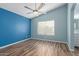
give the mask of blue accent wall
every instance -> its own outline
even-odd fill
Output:
[[[67,42],[67,4],[65,5],[60,7],[56,9],[52,10],[45,15],[41,15],[33,19],[31,23],[31,29],[32,27],[31,32],[31,37],[34,38],[38,38],[44,40],[52,40],[56,41]],[[38,26],[38,22],[46,21],[50,21],[48,20],[54,20],[55,22],[55,35],[39,35],[37,31],[38,27],[37,24]]]
[[[30,19],[27,18],[16,14],[1,8],[0,9],[0,47],[3,46],[7,45],[8,44],[9,44],[22,40],[29,38],[31,35],[30,31],[31,33],[31,23]]]

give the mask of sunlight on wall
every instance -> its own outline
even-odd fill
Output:
[[[51,21],[46,21],[38,22],[38,26],[37,33],[40,35],[55,35],[55,21],[53,20]]]

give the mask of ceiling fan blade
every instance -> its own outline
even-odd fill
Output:
[[[45,4],[46,3],[41,3],[37,10],[40,10]]]
[[[33,11],[34,10],[26,6],[23,6],[26,8]]]
[[[25,14],[30,14],[34,12],[29,12]]]
[[[44,14],[48,14],[46,12],[42,12],[38,11],[38,13]]]

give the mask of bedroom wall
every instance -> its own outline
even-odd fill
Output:
[[[1,8],[0,9],[0,47],[10,44],[15,42],[29,38],[31,35],[30,31],[31,33],[31,23],[30,19],[27,18],[16,14]]]
[[[67,5],[63,5],[65,6],[62,6],[49,12],[45,15],[40,15],[40,16],[33,19],[32,18],[31,27],[31,37],[34,38],[38,38],[44,40],[52,40],[56,41],[67,42]],[[38,26],[38,22],[46,21],[50,21],[48,20],[54,20],[55,22],[55,35],[38,35],[37,28],[38,28],[37,24]]]
[[[67,23],[67,27],[68,35],[67,33],[68,37],[67,35],[68,39],[67,37],[68,41],[68,44],[70,51],[74,51],[74,42],[75,44],[74,39],[74,9],[76,4],[74,3],[69,3],[68,6],[68,10],[67,21],[68,19]]]

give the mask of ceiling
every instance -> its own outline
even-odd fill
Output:
[[[0,7],[6,9],[7,10],[15,13],[29,18],[33,18],[38,16],[42,14],[40,14],[36,15],[38,14],[32,14],[34,13],[30,14],[26,14],[29,12],[30,12],[32,11],[23,7],[26,6],[27,6],[32,9],[35,9],[35,3],[0,3]],[[38,11],[44,12],[42,13],[46,12],[47,13],[49,11],[59,7],[65,4],[66,3],[45,3],[45,5]],[[40,6],[40,2],[39,4],[38,2],[36,7],[39,7]]]

